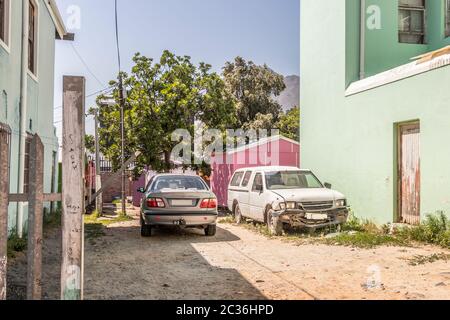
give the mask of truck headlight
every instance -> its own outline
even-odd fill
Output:
[[[286,207],[289,211],[290,210],[296,209],[296,202],[288,202],[286,203]]]
[[[335,201],[335,207],[345,207],[346,205],[346,200],[344,199],[339,200]]]

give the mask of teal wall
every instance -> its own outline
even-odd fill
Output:
[[[447,86],[450,82],[450,66],[439,69],[348,97],[344,95],[349,72],[355,74],[359,59],[351,45],[346,42],[347,26],[354,27],[354,23],[347,23],[346,18],[352,11],[344,0],[301,0],[301,92],[302,110],[301,125],[302,167],[313,169],[322,180],[332,183],[334,187],[346,194],[355,213],[359,216],[371,219],[378,223],[395,221],[396,211],[395,203],[396,159],[394,129],[397,123],[419,119],[421,124],[421,211],[423,215],[441,210],[450,214],[450,149],[445,146],[450,136],[450,91]],[[396,50],[397,46],[393,44],[380,45],[384,51]],[[353,30],[349,34],[354,36],[349,40],[358,47],[359,43],[354,37],[357,32]],[[353,58],[346,56],[346,50]],[[391,62],[384,62],[386,67]],[[396,34],[397,27],[396,23],[394,29]]]
[[[38,133],[43,141],[45,149],[44,180],[44,192],[51,192],[52,157],[54,152],[58,152],[58,143],[53,122],[53,102],[55,45],[55,27],[47,8],[43,0],[39,0],[38,55],[38,74],[37,81],[28,75],[27,106],[27,131],[32,134]],[[20,99],[21,57],[22,1],[11,1],[11,37],[8,52],[0,45],[0,122],[9,124],[12,129],[12,147],[11,154],[10,187],[11,192],[16,193],[18,182],[19,144],[20,122]],[[16,227],[17,204],[10,204],[9,225],[10,230]],[[26,222],[28,209],[26,205],[24,218]],[[28,126],[32,120],[32,129]],[[46,204],[47,209],[50,204]]]
[[[434,50],[450,44],[450,38],[445,38],[445,0],[428,0],[426,5],[427,11],[427,35],[426,44],[407,44],[398,42],[398,1],[394,0],[366,0],[366,8],[375,5],[379,7],[381,12],[381,28],[373,30],[366,29],[366,59],[365,70],[366,76],[370,76],[406,63],[410,62],[410,59],[421,54]],[[349,53],[348,64],[347,84],[358,79],[359,73],[354,71],[354,62],[357,60],[359,71],[359,46],[360,0],[348,0],[346,3],[346,14],[347,34],[352,43],[348,45],[347,52]]]

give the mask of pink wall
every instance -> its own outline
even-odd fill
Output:
[[[230,180],[236,170],[249,167],[269,166],[288,166],[299,167],[300,163],[300,145],[283,139],[279,139],[278,148],[272,145],[273,151],[271,148],[271,142],[269,142],[256,146],[231,154],[229,164],[226,164],[225,154],[216,154],[212,159],[212,165],[211,188],[217,197],[219,206],[227,207],[227,191]],[[274,154],[274,161],[268,162]],[[221,161],[216,159],[224,159]]]

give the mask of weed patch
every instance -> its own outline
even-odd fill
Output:
[[[13,230],[10,237],[8,238],[7,245],[7,252],[8,258],[15,258],[17,254],[26,250],[27,246],[27,241],[26,237],[20,239],[17,235],[17,231]]]
[[[421,255],[417,255],[412,258],[408,259],[408,263],[409,265],[414,266],[422,265],[430,263],[434,263],[438,261],[443,261],[448,262],[450,259],[450,254],[441,253],[439,254],[434,254],[427,256]]]

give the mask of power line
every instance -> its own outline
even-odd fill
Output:
[[[121,71],[121,61],[120,50],[119,39],[119,35],[118,16],[118,0],[115,0],[115,34],[116,38],[117,56],[118,60],[119,74]]]
[[[82,57],[73,44],[74,43],[71,43],[71,47],[72,47],[75,53],[78,57],[87,70],[95,79],[100,85],[100,86],[104,86],[104,84],[99,79],[92,71],[91,69]]]
[[[108,93],[116,86],[111,86],[106,88],[105,88],[101,90],[97,91],[86,96],[86,98],[87,98],[97,95],[101,93]],[[57,110],[62,108],[63,106],[61,105],[53,108],[55,109],[53,110]]]

